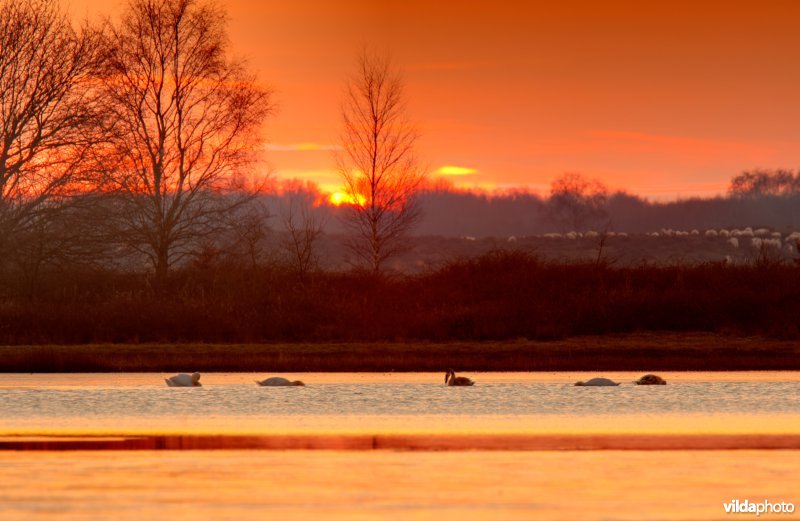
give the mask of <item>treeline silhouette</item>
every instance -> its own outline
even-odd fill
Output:
[[[800,181],[786,187],[787,170],[757,170],[732,177],[729,194],[706,198],[696,197],[672,201],[651,201],[632,193],[607,191],[596,215],[578,224],[560,219],[552,204],[552,194],[546,196],[523,190],[492,192],[459,190],[447,185],[433,185],[423,189],[417,196],[422,218],[410,232],[417,236],[468,237],[516,237],[558,232],[595,230],[634,233],[645,233],[666,229],[680,230],[761,227],[781,231],[800,229]],[[324,225],[324,231],[330,234],[346,233],[340,219],[342,209],[328,203],[326,195],[311,184],[275,183],[270,194],[262,196],[262,200],[275,218],[290,200],[302,200]],[[579,192],[570,202],[578,207],[587,202]],[[274,229],[281,229],[279,219],[274,218],[264,223]]]
[[[549,197],[522,190],[493,193],[454,189],[450,187],[429,187],[418,194],[421,217],[412,234],[418,236],[467,237],[516,237],[556,232],[595,230],[634,233],[644,233],[667,229],[680,230],[761,227],[782,231],[800,229],[800,192],[751,194],[743,197],[736,193],[708,198],[697,197],[674,201],[651,201],[637,195],[624,192],[610,192],[602,208],[603,215],[585,223],[578,229],[552,216]],[[310,206],[310,210],[325,224],[324,231],[330,234],[346,233],[339,219],[341,209],[328,203],[324,194],[312,186],[306,185],[284,190],[277,184],[272,193],[261,198],[273,217],[264,224],[273,229],[281,230],[280,208],[285,207],[289,199],[298,198]]]
[[[609,230],[631,233],[643,233],[657,231],[663,228],[680,230],[758,227],[764,227],[779,230],[800,229],[800,193],[795,192],[779,195],[767,194],[745,197],[732,195],[709,198],[690,198],[667,202],[650,201],[637,195],[623,192],[610,193],[604,208],[605,214],[577,228],[553,218],[550,213],[549,198],[521,191],[497,194],[480,193],[465,191],[435,190],[421,193],[423,218],[414,231],[416,235],[494,237],[521,236],[557,232],[596,230]]]
[[[569,264],[544,262],[530,253],[508,250],[452,262],[426,274],[379,277],[361,272],[312,272],[301,278],[296,271],[280,267],[250,266],[224,259],[197,260],[173,273],[167,293],[153,292],[146,275],[86,267],[46,273],[35,298],[23,298],[25,291],[20,280],[3,278],[3,287],[16,291],[17,298],[5,298],[0,308],[0,344],[58,344],[166,342],[242,343],[284,341],[322,342],[553,339],[579,335],[657,331],[698,331],[792,339],[800,338],[800,268],[770,261],[740,266],[722,265],[613,267],[601,261]]]

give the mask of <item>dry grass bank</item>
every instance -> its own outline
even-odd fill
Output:
[[[710,334],[649,333],[644,334],[577,337],[551,341],[505,341],[432,343],[428,342],[374,343],[183,344],[128,344],[0,346],[0,372],[108,372],[211,371],[334,372],[441,371],[449,367],[462,371],[634,370],[639,371],[695,370],[800,370],[800,343],[754,337],[739,337]]]

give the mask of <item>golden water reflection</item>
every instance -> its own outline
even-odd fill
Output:
[[[346,416],[196,417],[186,417],[171,421],[162,417],[62,418],[55,421],[48,419],[16,419],[11,423],[0,420],[0,436],[17,435],[174,435],[189,434],[193,435],[232,434],[240,435],[349,434],[470,434],[478,435],[499,434],[800,434],[800,416],[771,415],[661,415],[591,416],[575,417],[567,415],[529,416],[513,416],[493,415],[466,417],[460,416]]]
[[[526,451],[268,450],[0,451],[0,520],[237,520],[419,520],[462,518],[478,520],[652,519],[685,520],[727,518],[722,504],[737,499],[800,502],[800,450],[684,450],[688,445],[672,445],[669,451],[608,450]],[[660,373],[670,382],[666,387],[638,388],[630,383],[642,373],[607,373],[602,375],[624,383],[619,388],[575,388],[571,384],[597,375],[582,373],[467,373],[478,382],[475,388],[445,388],[442,373],[330,374],[284,374],[287,378],[306,380],[307,388],[259,388],[252,382],[269,374],[203,374],[201,389],[166,389],[162,374],[1,375],[0,380],[0,437],[84,436],[173,435],[462,435],[475,437],[509,435],[639,435],[679,439],[682,434],[702,437],[771,434],[800,435],[800,372]]]
[[[146,452],[36,452],[0,453],[0,520],[93,520],[249,520],[280,519],[284,521],[313,519],[340,520],[429,520],[456,519],[489,520],[643,519],[692,520],[726,518],[722,503],[737,499],[789,501],[800,507],[800,451],[727,451],[473,452],[436,452],[432,453],[305,451],[277,452],[250,451]],[[759,518],[793,519],[788,515]]]

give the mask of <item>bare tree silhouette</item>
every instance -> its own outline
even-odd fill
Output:
[[[243,64],[229,58],[224,12],[215,4],[201,0],[132,0],[119,24],[109,30],[106,39],[107,54],[102,80],[110,124],[109,145],[102,156],[105,188],[116,194],[116,204],[109,218],[121,239],[131,248],[147,256],[154,268],[156,288],[162,287],[172,266],[225,226],[224,216],[247,201],[242,174],[254,162],[256,149],[261,143],[260,126],[272,109],[269,91],[259,85]]]
[[[743,198],[756,198],[768,196],[796,196],[800,191],[800,172],[796,173],[792,170],[782,169],[771,170],[765,169],[758,169],[743,172],[732,178],[729,187],[729,194],[734,197]]]
[[[283,194],[285,202],[280,213],[284,229],[287,234],[286,238],[282,241],[281,246],[288,255],[291,265],[301,281],[305,280],[308,274],[318,267],[319,261],[317,250],[319,239],[323,232],[326,222],[325,217],[314,213],[312,194],[298,190],[293,190]]]
[[[337,156],[338,166],[349,200],[346,211],[345,223],[352,233],[350,248],[360,264],[367,267],[375,274],[379,274],[386,260],[406,247],[404,237],[418,220],[420,213],[415,197],[423,184],[425,173],[420,166],[413,150],[418,134],[408,120],[402,80],[388,58],[364,50],[359,57],[357,73],[348,82],[345,101],[342,108],[343,128],[341,139],[342,150]]]
[[[46,0],[8,0],[0,2],[0,248],[18,248],[23,244],[39,258],[48,245],[35,243],[34,239],[44,240],[43,230],[52,228],[51,222],[75,195],[85,192],[85,156],[95,140],[96,105],[90,85],[97,63],[99,40],[96,33],[87,28],[76,31],[54,2]],[[57,249],[62,251],[68,246],[62,242]]]
[[[254,198],[245,205],[237,209],[228,216],[231,231],[232,239],[224,248],[228,254],[239,258],[241,263],[249,270],[253,270],[263,263],[265,255],[265,241],[269,231],[268,221],[272,216],[266,204],[258,198]]]
[[[552,182],[550,196],[546,208],[548,218],[565,229],[582,230],[593,224],[601,226],[608,216],[606,208],[609,196],[607,187],[598,180],[590,180],[577,173],[566,173]]]

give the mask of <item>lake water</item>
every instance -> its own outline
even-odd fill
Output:
[[[306,387],[264,388],[253,383],[267,374],[203,374],[200,388],[166,388],[163,374],[0,374],[0,434],[43,433],[234,433],[241,434],[331,432],[493,432],[642,432],[646,433],[687,432],[800,432],[800,372],[732,372],[726,373],[661,373],[670,383],[665,386],[638,386],[631,384],[641,373],[611,373],[604,375],[622,383],[619,387],[597,388],[573,386],[574,382],[595,376],[584,373],[472,373],[476,386],[461,388],[444,386],[443,374],[417,373],[363,374],[334,373],[288,374],[284,376],[305,381]]]
[[[0,519],[229,519],[244,520],[278,516],[282,519],[429,519],[463,515],[475,519],[726,519],[723,503],[738,499],[800,502],[800,450],[681,450],[680,444],[667,451],[608,450],[526,451],[268,451],[264,450],[146,451],[0,451]],[[364,434],[462,435],[467,439],[507,434],[572,436],[601,434],[622,439],[629,434],[676,439],[685,434],[705,436],[800,435],[800,372],[662,373],[669,385],[640,387],[630,384],[642,373],[609,373],[602,375],[624,383],[616,388],[574,387],[573,382],[601,375],[582,373],[470,373],[477,385],[470,388],[445,388],[442,374],[282,374],[306,382],[307,387],[261,388],[252,382],[269,374],[203,374],[203,388],[166,388],[161,374],[0,375],[0,438],[163,434],[284,436],[317,434],[330,437]],[[799,514],[774,516],[783,520]]]

